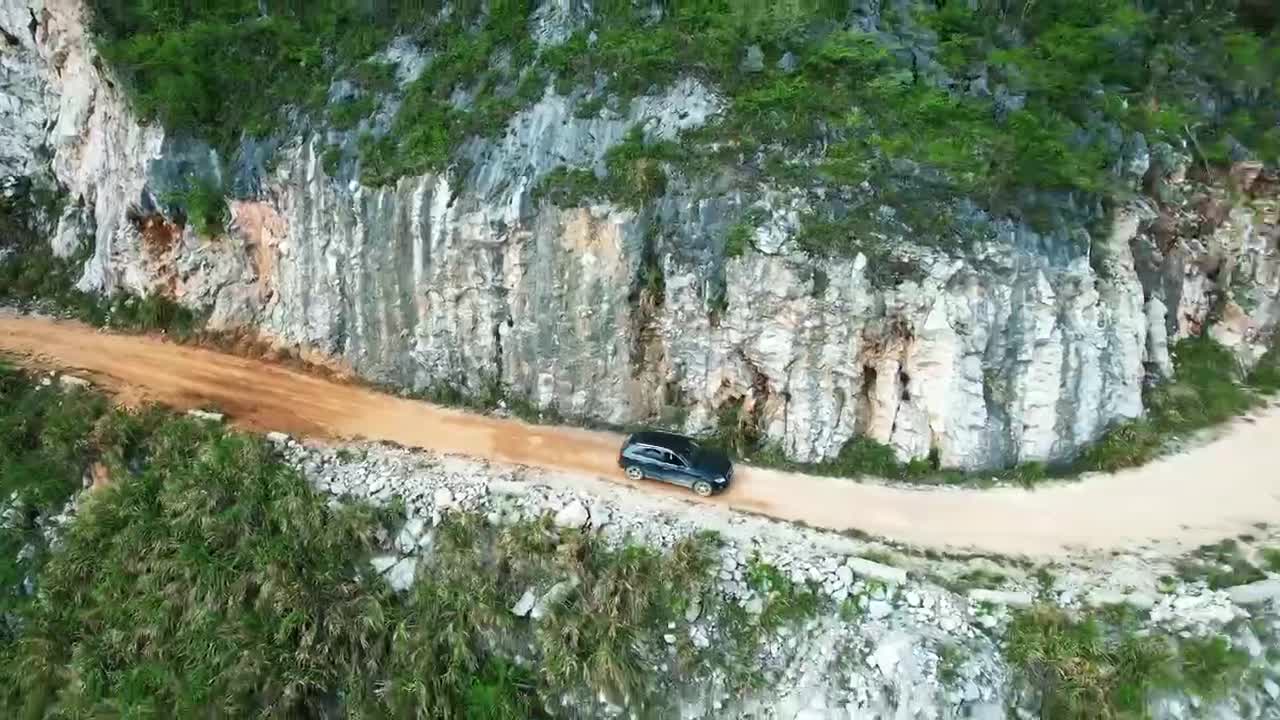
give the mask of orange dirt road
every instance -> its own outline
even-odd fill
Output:
[[[1049,557],[1076,552],[1125,551],[1148,545],[1190,547],[1251,530],[1255,523],[1280,524],[1280,410],[1273,407],[1255,418],[1241,420],[1216,441],[1138,469],[1030,490],[1010,489],[914,488],[741,467],[729,492],[705,501],[679,490],[677,496],[837,531],[854,530],[921,548]],[[518,421],[470,414],[388,395],[263,362],[170,343],[155,338],[106,334],[80,324],[0,314],[0,351],[29,366],[75,370],[122,397],[186,409],[209,405],[227,413],[235,424],[261,431],[279,430],[303,437],[374,440],[593,477],[667,494],[677,492],[662,485],[628,483],[616,465],[619,435],[563,427],[533,426]]]

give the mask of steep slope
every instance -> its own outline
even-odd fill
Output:
[[[866,10],[748,18],[749,30],[730,42],[714,11],[625,10],[574,3],[498,6],[493,12],[390,24],[364,48],[335,44],[319,70],[293,59],[261,61],[299,87],[226,73],[193,90],[223,93],[185,117],[164,97],[207,50],[210,76],[223,70],[214,43],[261,31],[289,50],[288,15],[227,9],[229,38],[163,34],[136,17],[98,17],[108,62],[102,63],[79,2],[3,0],[6,119],[0,164],[7,176],[43,176],[69,198],[53,232],[56,249],[69,253],[82,231],[95,239],[83,287],[165,295],[208,313],[213,328],[250,327],[276,342],[326,354],[373,380],[420,390],[481,394],[494,387],[560,413],[608,423],[663,422],[695,433],[719,428],[780,447],[797,461],[831,458],[855,436],[887,443],[902,457],[968,469],[1067,459],[1114,424],[1142,414],[1144,383],[1171,373],[1170,343],[1206,331],[1252,364],[1268,346],[1280,282],[1275,247],[1275,184],[1259,163],[1188,179],[1197,137],[1122,122],[1037,109],[1078,88],[1009,79],[1054,64],[1048,40],[1009,44],[994,29],[978,76],[956,49],[963,17]],[[1108,1],[1065,29],[1102,48],[1130,4]],[[1224,110],[1232,107],[1209,81],[1174,63],[1172,77]],[[1222,162],[1251,157],[1234,135],[1219,133],[1201,159]],[[1079,67],[1107,98],[1119,70]],[[628,34],[613,13],[650,25],[651,35]],[[1193,65],[1210,43],[1177,40]],[[326,27],[324,17],[301,16],[299,28]],[[1251,85],[1236,94],[1270,98]]]

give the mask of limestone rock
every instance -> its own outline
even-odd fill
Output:
[[[900,585],[907,582],[907,571],[895,567],[860,558],[851,558],[845,562],[850,572],[856,575],[890,585]]]
[[[400,592],[407,590],[412,586],[415,577],[417,562],[415,558],[408,557],[401,559],[386,572],[385,577],[393,591]]]
[[[555,607],[571,594],[578,584],[576,579],[559,582],[552,586],[536,603],[530,611],[530,617],[536,620],[541,619],[553,611]]]
[[[533,609],[538,597],[533,588],[528,588],[521,596],[515,605],[511,608],[511,612],[518,617],[527,617]]]
[[[1227,592],[1232,602],[1241,605],[1257,605],[1280,600],[1280,579],[1267,579],[1244,585],[1236,586],[1228,589]]]
[[[590,519],[590,513],[582,502],[578,500],[574,501],[560,509],[554,517],[554,524],[558,527],[568,529],[580,529],[585,526]]]
[[[973,589],[968,592],[968,599],[974,603],[988,603],[999,606],[1006,606],[1018,608],[1028,608],[1034,603],[1034,598],[1031,593],[1015,591],[1004,591],[985,589]]]

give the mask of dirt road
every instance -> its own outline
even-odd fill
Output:
[[[834,530],[855,530],[920,547],[1048,557],[1076,551],[1130,550],[1147,543],[1198,545],[1250,530],[1255,523],[1280,523],[1280,410],[1272,408],[1254,419],[1241,421],[1218,441],[1139,469],[1035,490],[919,489],[742,468],[730,493],[705,501]],[[141,337],[104,334],[79,324],[0,315],[0,350],[29,365],[75,369],[111,391],[180,408],[215,406],[245,428],[321,438],[385,440],[444,453],[457,453],[595,477],[628,485],[615,464],[620,436],[563,427],[531,426],[517,421],[474,415],[395,397],[262,362]],[[661,486],[645,484],[653,492],[676,492]]]

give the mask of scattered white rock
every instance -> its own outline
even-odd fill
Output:
[[[1241,605],[1256,605],[1280,600],[1280,579],[1267,579],[1244,585],[1236,586],[1228,589],[1227,593],[1232,602]]]
[[[451,509],[455,507],[455,499],[453,493],[448,488],[442,487],[435,490],[433,497],[433,505],[438,510]]]
[[[861,558],[851,558],[845,563],[851,572],[859,576],[891,585],[900,585],[907,583],[907,572],[902,569]]]
[[[835,574],[839,587],[846,588],[853,584],[854,574],[848,565],[841,565],[835,569]]]
[[[697,621],[701,613],[701,603],[699,598],[695,597],[690,602],[688,606],[686,607],[684,615],[686,622],[691,624]]]
[[[416,551],[424,541],[425,523],[421,518],[415,517],[411,517],[405,524],[397,537],[396,543],[401,552],[407,554]]]
[[[1029,592],[992,590],[988,589],[973,589],[968,592],[968,599],[974,603],[989,603],[994,605],[1021,608],[1030,607],[1034,602],[1034,598]]]
[[[415,577],[417,562],[416,558],[407,557],[400,560],[386,572],[385,577],[393,591],[400,592],[407,590],[412,586]]]
[[[582,502],[578,500],[574,501],[560,509],[554,517],[554,524],[558,527],[568,529],[580,529],[586,525],[590,518],[590,513]]]
[[[524,591],[520,598],[511,609],[511,612],[518,617],[527,617],[533,609],[537,599],[537,595],[533,589],[529,588]]]
[[[530,616],[536,620],[541,619],[547,615],[577,587],[577,580],[566,580],[555,584],[539,599],[530,612]]]
[[[893,608],[892,604],[884,600],[876,600],[874,599],[870,601],[868,608],[868,614],[873,619],[883,619],[889,616],[893,613]]]
[[[187,415],[202,421],[217,423],[222,423],[225,418],[225,414],[221,413],[193,409],[187,411]]]

